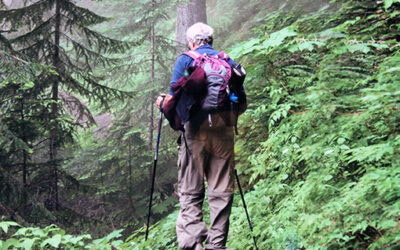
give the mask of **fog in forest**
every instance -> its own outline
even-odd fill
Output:
[[[177,158],[179,133],[171,128],[163,117],[150,221],[150,240],[145,242],[150,194],[159,120],[162,115],[154,104],[160,93],[168,93],[173,69],[178,56],[187,50],[185,30],[194,22],[205,21],[214,28],[214,49],[226,52],[248,72],[244,84],[248,104],[247,111],[238,119],[238,134],[235,138],[235,167],[238,171],[255,231],[249,231],[239,192],[236,186],[227,245],[232,249],[249,249],[255,238],[260,249],[346,248],[365,249],[396,248],[399,242],[399,123],[399,53],[400,2],[395,0],[372,1],[350,0],[337,1],[219,0],[168,1],[164,0],[0,0],[0,249],[76,248],[89,247],[128,249],[177,249],[175,222],[179,212]],[[209,208],[206,201],[204,219],[209,221]]]

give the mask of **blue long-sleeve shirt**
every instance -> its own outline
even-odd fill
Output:
[[[169,95],[174,95],[172,88],[177,81],[183,76],[185,71],[188,66],[193,66],[194,59],[187,55],[183,54],[179,56],[175,64],[170,85]],[[182,122],[187,122],[190,118],[190,112],[192,105],[196,102],[192,97],[188,95],[184,92],[180,97],[179,101],[177,105],[176,110]],[[203,45],[196,49],[197,53],[213,56],[217,55],[219,52],[215,50],[209,45]],[[239,102],[246,103],[246,94],[243,86],[238,90]],[[199,124],[201,124],[200,120],[204,119],[203,112],[198,112],[196,116],[197,122]],[[236,64],[233,59],[229,59],[228,62],[231,67],[235,66]]]
[[[193,66],[193,63],[194,59],[187,55],[183,54],[178,57],[178,58],[175,64],[172,76],[172,81],[171,79],[169,94],[173,96],[173,92],[172,87],[183,75],[186,68],[190,66]],[[205,44],[207,45],[202,45],[198,48],[195,50],[201,54],[206,54],[212,56],[217,55],[219,52],[213,49],[211,45]],[[235,62],[230,58],[228,62],[231,66],[235,65]]]

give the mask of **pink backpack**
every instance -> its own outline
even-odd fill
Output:
[[[230,92],[228,83],[232,73],[231,68],[228,62],[230,56],[223,52],[220,52],[218,55],[212,56],[206,54],[202,55],[196,51],[189,51],[184,53],[186,55],[194,59],[193,66],[196,67],[201,67],[205,72],[208,84],[207,85],[207,94],[202,102],[202,109],[206,111],[216,111],[225,105],[229,102],[229,98]]]

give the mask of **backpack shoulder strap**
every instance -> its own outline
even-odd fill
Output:
[[[191,51],[188,51],[184,53],[182,53],[194,59],[195,61],[198,57],[199,58],[202,56],[199,52],[190,50]]]
[[[230,59],[230,56],[224,52],[223,51],[219,52],[218,57],[218,58],[223,59],[227,61]]]

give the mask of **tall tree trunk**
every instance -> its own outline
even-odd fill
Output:
[[[135,211],[135,209],[132,197],[133,195],[133,184],[132,167],[132,159],[133,155],[132,148],[133,140],[130,138],[128,141],[129,145],[128,150],[129,156],[128,154],[129,159],[128,160],[129,173],[128,179],[129,191],[128,195],[130,204],[132,211]]]
[[[179,54],[185,50],[187,45],[186,35],[186,31],[189,27],[195,23],[200,22],[207,23],[206,6],[206,0],[189,0],[188,4],[179,4],[177,8],[178,8],[178,12],[176,24],[176,39],[175,37],[177,53]]]
[[[23,150],[22,151],[23,160],[22,165],[22,171],[23,187],[24,187],[23,194],[24,206],[25,208],[28,202],[27,199],[27,158],[28,156],[26,151],[25,149]],[[21,137],[24,143],[27,144],[26,131],[25,125],[24,106],[24,101],[22,98],[21,103],[21,111],[20,109],[21,122],[22,126],[21,127]]]
[[[150,82],[152,88],[154,86],[155,66],[155,27],[154,20],[152,20],[151,23],[150,37],[151,45],[150,49],[151,57]],[[153,141],[154,119],[154,101],[153,97],[154,93],[155,92],[151,91],[149,101],[150,101],[149,106],[149,139],[148,148],[151,152],[153,149]],[[151,181],[151,175],[152,169],[151,164],[148,169],[148,173],[149,181]],[[155,0],[152,0],[151,2],[151,6],[154,10]]]
[[[151,23],[150,39],[151,43],[150,54],[151,52],[151,60],[150,79],[150,86],[152,87],[154,86],[155,66],[155,25],[153,20]],[[154,92],[152,91],[150,92],[149,105],[149,141],[148,146],[149,150],[153,150],[153,140],[154,120],[154,97],[153,99]],[[154,8],[155,2],[155,0],[151,1],[152,8]]]
[[[53,102],[51,106],[52,110],[51,112],[53,121],[51,123],[52,125],[50,133],[50,162],[52,166],[52,175],[50,197],[50,208],[57,211],[59,202],[58,187],[58,178],[57,145],[57,132],[58,124],[57,120],[58,116],[58,91],[59,79],[56,75],[53,80],[52,87],[52,98]],[[60,27],[61,23],[60,6],[59,0],[56,0],[56,4],[55,11],[56,11],[55,18],[55,48],[53,60],[53,65],[56,71],[58,70],[60,65],[59,51],[60,41]]]

